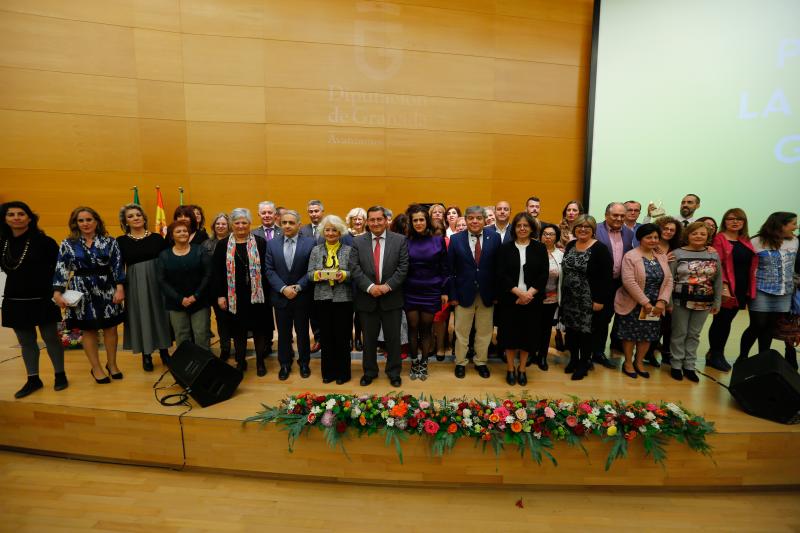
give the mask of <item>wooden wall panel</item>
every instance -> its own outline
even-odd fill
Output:
[[[124,27],[71,21],[5,12],[0,12],[0,65],[56,71],[123,77],[135,77],[133,29]]]
[[[554,218],[564,201],[581,193],[592,0],[403,0],[393,3],[352,0],[123,0],[6,0],[0,9],[0,200],[23,197],[43,213],[43,225],[62,232],[68,206],[87,202],[114,220],[118,206],[130,200],[132,185],[139,185],[143,205],[152,210],[156,185],[161,185],[169,213],[176,207],[178,185],[186,188],[185,201],[200,202],[211,212],[242,205],[254,208],[259,197],[302,209],[308,197],[321,197],[331,212],[342,214],[352,206],[383,203],[399,211],[410,201],[436,200],[462,204],[488,204],[504,197],[519,206],[530,193],[542,195],[545,217]]]

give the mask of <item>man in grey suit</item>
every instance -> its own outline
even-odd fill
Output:
[[[313,238],[315,242],[322,242],[322,230],[319,226],[321,220],[324,216],[324,206],[320,200],[309,200],[307,207],[310,223],[301,227],[299,234],[301,236]]]
[[[400,387],[402,383],[400,375],[402,368],[400,334],[404,300],[402,286],[407,274],[409,261],[407,245],[405,237],[387,230],[388,223],[384,207],[374,206],[367,210],[367,224],[370,231],[354,239],[354,252],[356,256],[352,270],[353,298],[355,311],[359,312],[364,335],[363,366],[364,374],[359,384],[366,386],[378,377],[377,350],[378,337],[382,327],[386,344],[387,358],[385,371],[393,387]]]
[[[250,233],[261,237],[268,241],[282,234],[282,232],[278,224],[276,224],[277,216],[276,208],[274,203],[270,201],[263,201],[258,204],[258,213],[261,220],[261,225]]]

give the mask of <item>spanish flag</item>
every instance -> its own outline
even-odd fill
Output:
[[[163,236],[166,236],[167,225],[162,194],[160,188],[161,187],[156,186],[157,194],[157,201],[155,221],[155,231],[159,233]]]

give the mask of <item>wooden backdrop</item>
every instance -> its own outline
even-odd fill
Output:
[[[68,212],[80,203],[94,206],[115,226],[118,206],[131,200],[130,187],[138,184],[142,203],[152,216],[156,184],[163,189],[169,216],[177,203],[177,187],[184,186],[186,203],[199,203],[210,213],[269,200],[304,211],[308,198],[322,198],[328,211],[343,214],[351,207],[382,203],[398,211],[413,201],[440,201],[463,206],[509,199],[516,211],[530,194],[542,196],[544,219],[554,220],[565,202],[581,193],[592,0],[406,0],[395,3],[341,0],[0,0],[0,200],[25,199],[42,215],[42,224],[55,238],[64,236]]]

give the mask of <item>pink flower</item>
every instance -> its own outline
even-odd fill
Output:
[[[589,413],[593,410],[589,404],[585,402],[579,405],[579,409],[588,414]]]
[[[332,427],[335,420],[335,416],[333,412],[331,411],[325,411],[325,412],[322,417],[321,420],[322,425],[326,427]]]
[[[424,400],[419,402],[419,408],[424,410],[430,407],[430,403],[428,401],[424,401]]]
[[[566,424],[570,427],[574,427],[576,426],[578,422],[577,417],[573,416],[575,415],[571,415],[566,418]]]
[[[544,416],[551,419],[555,417],[555,413],[553,409],[548,406],[544,408]]]
[[[654,411],[658,408],[657,407],[656,405],[652,403],[648,403],[647,405],[646,403],[646,409],[649,411]]]
[[[503,407],[505,406],[501,406],[494,409],[493,413],[499,416],[501,420],[504,420],[510,413],[507,408]]]
[[[425,432],[431,435],[436,434],[439,428],[439,424],[431,419],[427,419],[424,423],[423,428]]]

